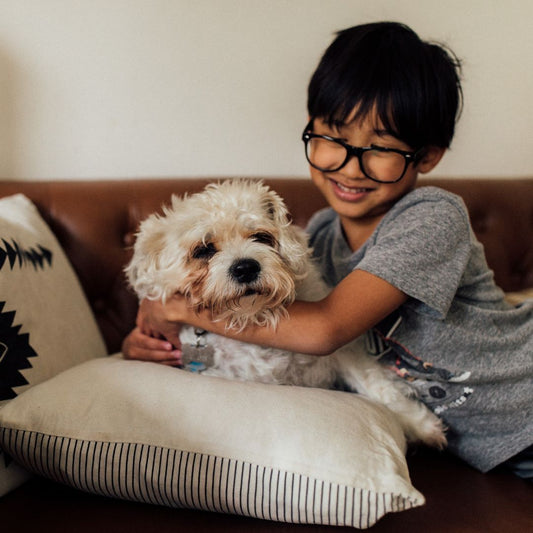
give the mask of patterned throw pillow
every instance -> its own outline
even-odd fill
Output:
[[[386,513],[401,511],[422,505],[425,498],[411,485],[405,459],[405,440],[399,425],[390,411],[355,394],[337,391],[233,381],[200,375],[157,364],[124,360],[119,355],[87,362],[69,370],[21,395],[0,411],[0,445],[19,462],[37,473],[82,490],[107,496],[168,506],[237,514],[276,521],[369,527]]]
[[[22,194],[0,199],[0,406],[11,400],[28,388],[46,380],[66,369],[94,357],[104,356],[106,352],[104,343],[82,289],[72,268],[55,237],[29,199]],[[0,496],[14,488],[27,478],[28,474],[16,465],[7,457],[0,453]]]

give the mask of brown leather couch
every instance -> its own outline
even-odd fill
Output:
[[[22,192],[35,202],[67,253],[81,281],[111,353],[119,350],[123,338],[134,324],[137,302],[125,284],[122,270],[129,257],[135,231],[140,220],[157,209],[174,193],[190,192],[201,189],[207,180],[195,179],[145,179],[139,180],[36,182],[0,182],[0,197]],[[533,531],[533,486],[500,469],[482,475],[449,454],[425,450],[409,453],[408,462],[413,483],[427,498],[426,506],[397,514],[387,515],[371,529],[377,532],[492,532],[496,533]],[[0,522],[2,531],[111,532],[230,531],[234,532],[265,531],[334,531],[340,528],[295,525],[189,510],[178,510],[109,499],[80,492],[43,479],[34,478],[0,500]],[[434,184],[460,194],[467,203],[475,232],[485,246],[488,261],[495,272],[497,283],[507,291],[519,291],[533,286],[533,179],[444,179],[426,178],[420,184]],[[324,201],[308,180],[279,178],[265,180],[284,196],[296,223],[303,225],[313,212],[324,205]]]

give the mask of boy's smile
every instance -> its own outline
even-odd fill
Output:
[[[336,179],[329,178],[332,186],[335,193],[341,200],[351,202],[356,202],[361,200],[366,195],[370,193],[376,189],[369,187],[345,186],[341,181],[334,180]]]

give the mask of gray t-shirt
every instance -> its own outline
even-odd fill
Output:
[[[331,208],[318,212],[309,223],[308,230],[315,257],[328,284],[334,286],[354,269],[367,271],[387,281],[408,295],[408,301],[366,335],[369,351],[411,383],[421,398],[448,426],[449,449],[481,471],[488,471],[533,443],[533,299],[515,308],[504,302],[502,291],[495,285],[492,272],[487,266],[482,245],[477,240],[471,228],[465,205],[459,197],[435,187],[417,188],[405,196],[387,213],[366,243],[356,252],[351,251],[344,237],[339,218]]]

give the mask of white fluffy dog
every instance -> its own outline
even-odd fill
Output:
[[[208,185],[204,191],[183,198],[173,197],[171,208],[164,208],[164,216],[153,214],[141,224],[135,245],[133,257],[126,270],[129,281],[140,298],[165,300],[177,292],[184,294],[192,306],[198,309],[209,308],[215,318],[226,322],[230,328],[244,329],[250,323],[273,328],[293,299],[316,300],[326,297],[328,290],[312,260],[305,233],[298,227],[290,224],[287,210],[279,195],[260,182],[249,180],[229,180]],[[180,334],[183,350],[192,345],[197,348],[195,358],[207,366],[206,374],[230,378],[276,384],[331,388],[338,384],[383,404],[396,413],[409,441],[420,441],[441,448],[446,442],[441,421],[419,401],[411,397],[413,389],[365,353],[362,340],[358,339],[329,356],[311,356],[247,344],[185,326]]]

